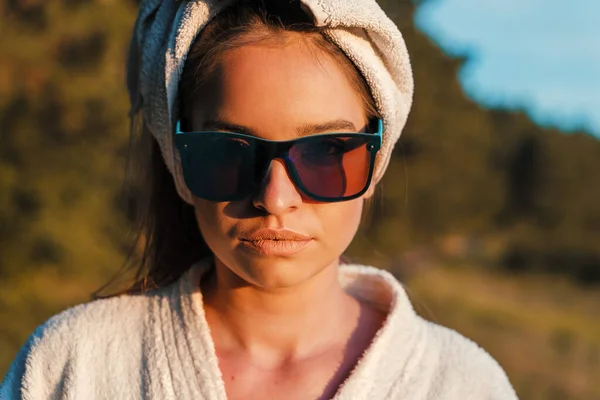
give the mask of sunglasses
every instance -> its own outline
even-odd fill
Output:
[[[377,133],[330,133],[311,135],[288,141],[271,141],[245,134],[229,132],[181,132],[181,121],[177,122],[175,138],[175,144],[180,154],[185,182],[193,195],[206,200],[218,202],[240,200],[257,193],[272,160],[277,159],[283,161],[289,176],[295,187],[308,198],[321,202],[336,202],[350,200],[361,196],[366,192],[371,182],[377,152],[381,149],[383,126],[383,122],[377,119]]]

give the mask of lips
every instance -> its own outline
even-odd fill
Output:
[[[243,245],[247,248],[255,252],[266,255],[277,255],[281,256],[290,255],[299,252],[307,246],[313,241],[312,237],[300,233],[285,229],[284,230],[264,229],[252,233],[240,239]]]

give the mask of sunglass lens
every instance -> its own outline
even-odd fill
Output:
[[[368,183],[370,172],[372,152],[368,151],[366,140],[360,137],[345,137],[323,136],[297,143],[290,149],[289,156],[303,186],[308,193],[322,198],[339,199],[353,196],[361,192]]]
[[[203,134],[195,136],[190,144],[193,149],[184,159],[184,172],[186,176],[186,182],[193,194],[198,197],[215,201],[225,201],[242,197],[251,190],[254,182],[255,160],[253,148],[253,144],[245,140],[235,137],[220,135]]]

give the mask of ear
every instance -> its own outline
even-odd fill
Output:
[[[363,195],[362,198],[365,200],[369,199],[374,195],[376,188],[376,184],[372,183],[371,184],[367,190]]]

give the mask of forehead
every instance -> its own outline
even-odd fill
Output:
[[[348,78],[347,74],[331,55],[299,38],[291,37],[284,41],[271,41],[248,45],[226,52],[222,59],[218,77],[212,80],[203,92],[194,109],[192,121],[194,129],[200,129],[207,120],[215,119],[250,128],[259,135],[272,140],[285,140],[296,131],[299,126],[310,124],[324,124],[333,120],[349,120],[357,127],[362,127],[366,121],[365,109],[360,97]]]

